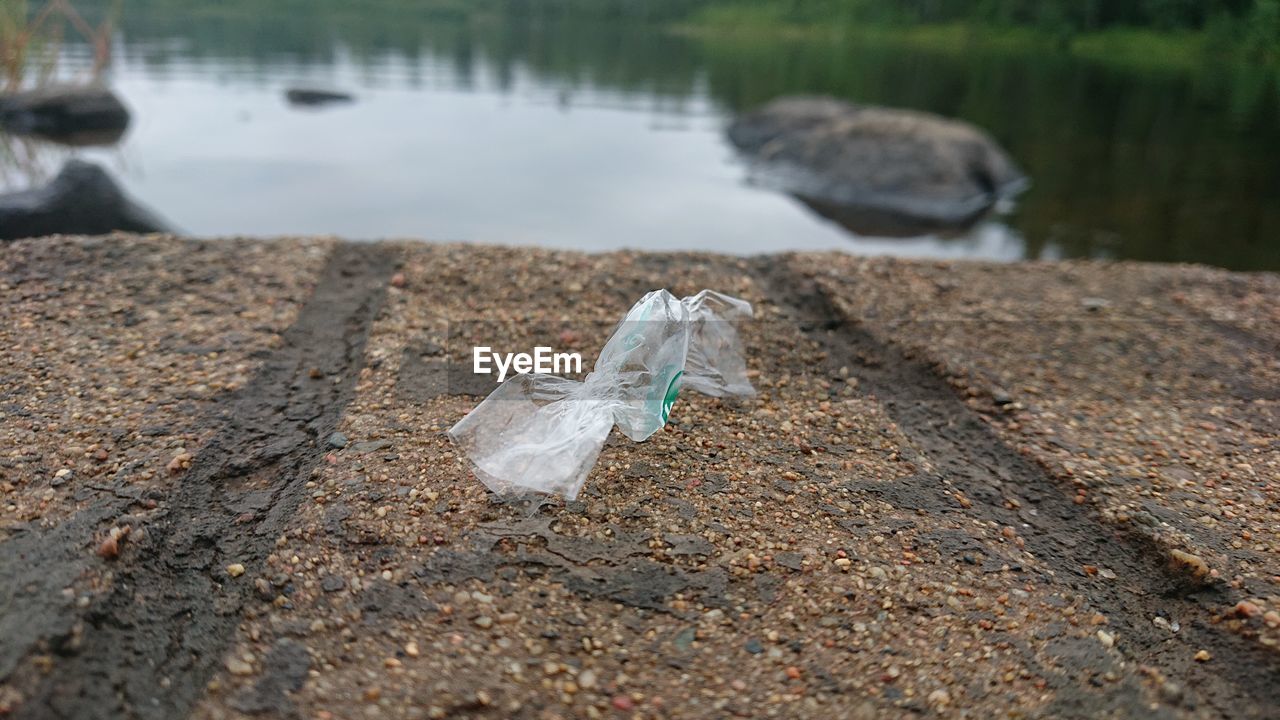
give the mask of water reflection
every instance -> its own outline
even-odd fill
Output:
[[[77,152],[115,165],[131,192],[198,234],[336,233],[356,237],[420,236],[435,239],[542,244],[596,250],[623,247],[751,252],[803,248],[992,257],[1102,256],[1207,262],[1237,268],[1280,268],[1280,85],[1271,71],[1246,68],[1109,68],[1054,54],[1010,56],[987,52],[937,53],[883,44],[696,40],[639,24],[593,24],[565,18],[489,17],[479,20],[430,13],[407,4],[373,12],[323,0],[298,13],[244,0],[212,4],[135,0],[125,4],[112,79],[138,118],[116,158],[94,150]],[[991,132],[1036,182],[1004,225],[986,220],[960,237],[873,241],[855,237],[789,198],[751,187],[720,132],[731,114],[782,94],[825,93],[868,103],[921,109],[967,120]],[[319,113],[297,113],[281,99],[288,87],[350,88],[360,99]]]
[[[46,143],[27,137],[12,135],[0,130],[0,188],[9,189],[26,187],[44,182],[51,176],[50,165],[46,152]]]
[[[128,212],[122,212],[123,197],[110,177],[98,166],[74,161],[77,148],[114,148],[124,136],[131,121],[127,110],[115,95],[95,83],[74,84],[52,84],[0,95],[0,181],[14,192],[0,194],[0,240],[57,233],[101,233],[114,229],[155,230],[161,227],[133,221]],[[128,219],[113,226],[113,219]]]
[[[986,213],[974,215],[957,223],[941,223],[925,218],[915,217],[873,208],[835,204],[794,194],[795,199],[816,214],[833,222],[849,231],[852,235],[862,237],[909,238],[932,235],[943,239],[964,238],[977,223],[987,217],[992,224],[1003,224],[996,220],[991,220]]]

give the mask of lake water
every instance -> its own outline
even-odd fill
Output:
[[[1280,269],[1280,81],[1272,71],[1247,68],[1112,67],[1058,53],[938,52],[885,43],[688,37],[658,27],[491,15],[479,19],[412,11],[363,12],[330,2],[287,14],[247,0],[219,3],[125,0],[109,81],[135,114],[124,141],[112,148],[76,149],[24,144],[25,171],[4,170],[11,188],[48,178],[70,153],[103,162],[133,195],[186,233],[200,236],[330,234],[359,239],[398,238],[537,245],[595,251],[626,248],[750,253],[799,249],[839,249],[854,253],[998,259],[1092,257],[1201,262],[1238,269]],[[993,134],[1033,180],[1013,210],[957,236],[896,239],[855,236],[788,197],[752,185],[722,131],[733,114],[782,94],[827,93],[861,102],[920,109],[969,120]],[[284,90],[297,85],[352,92],[356,102],[306,110],[285,103]]]

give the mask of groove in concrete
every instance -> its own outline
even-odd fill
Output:
[[[204,692],[234,635],[255,578],[265,574],[265,559],[305,495],[305,484],[323,456],[325,438],[333,432],[354,393],[369,330],[381,307],[387,283],[397,261],[392,250],[374,245],[340,244],[334,249],[311,297],[283,338],[283,346],[270,355],[251,382],[229,401],[217,435],[194,459],[191,467],[162,505],[166,513],[148,527],[141,543],[131,541],[116,570],[112,589],[85,609],[78,633],[53,647],[57,654],[52,670],[35,684],[34,694],[16,709],[15,718],[170,718],[186,716]],[[247,569],[238,579],[230,577],[225,568],[238,562]]]
[[[1213,624],[1214,613],[1236,601],[1227,587],[1196,584],[1170,566],[1167,556],[1143,537],[1127,533],[1070,499],[1070,488],[1004,443],[933,368],[843,316],[814,280],[790,268],[783,259],[771,258],[755,262],[753,273],[770,298],[828,353],[831,373],[846,365],[859,382],[859,390],[878,398],[897,425],[927,456],[939,472],[906,478],[901,492],[929,496],[934,510],[968,514],[1023,529],[1026,548],[1052,570],[1057,583],[1084,597],[1109,618],[1109,630],[1123,638],[1122,651],[1136,663],[1150,666],[1186,685],[1187,701],[1222,717],[1266,718],[1280,711],[1280,654]],[[1109,583],[1089,579],[1081,569],[1087,565],[1110,567],[1119,577]],[[1153,625],[1156,615],[1179,620],[1183,628],[1176,634]],[[1212,666],[1192,660],[1201,648],[1213,654]],[[974,502],[966,509],[949,493],[959,489]],[[1093,713],[1087,698],[1079,697],[1079,714]],[[1022,510],[1005,506],[1009,497],[1017,500]]]

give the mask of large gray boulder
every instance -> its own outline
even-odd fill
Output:
[[[129,199],[104,170],[95,164],[77,160],[67,162],[56,178],[42,188],[0,195],[0,241],[57,234],[99,235],[116,231],[139,232],[161,232],[170,230],[168,224],[146,209]]]
[[[966,225],[988,212],[997,202],[1024,189],[1029,182],[1015,164],[987,134],[969,124],[922,112],[858,105],[826,97],[793,97],[776,100],[735,120],[727,131],[730,139],[749,159],[754,180],[794,195],[816,211],[866,235],[906,235]]]
[[[39,135],[76,144],[86,144],[86,137],[99,142],[101,138],[118,139],[130,122],[129,111],[114,93],[107,89],[94,86],[50,86],[21,92],[0,95],[0,126],[11,132]]]

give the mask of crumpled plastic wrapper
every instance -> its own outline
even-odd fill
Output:
[[[709,290],[679,300],[666,290],[651,291],[632,307],[603,348],[592,372],[581,382],[552,375],[533,373],[510,377],[449,431],[478,477],[492,492],[505,494],[534,491],[576,499],[614,424],[632,441],[643,441],[664,426],[680,389],[686,388],[713,396],[754,396],[733,322],[753,315],[748,302]]]

